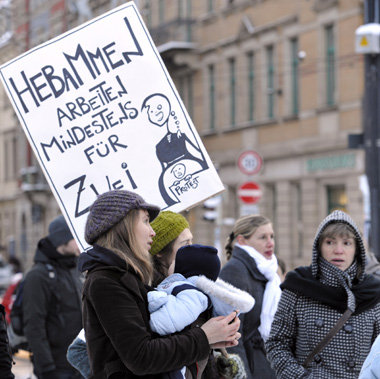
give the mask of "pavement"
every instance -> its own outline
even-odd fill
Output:
[[[26,351],[22,350],[19,350],[13,357],[15,363],[12,368],[12,372],[15,376],[15,379],[36,379],[36,375],[35,377],[33,373],[33,368],[32,364],[30,360],[30,353]]]

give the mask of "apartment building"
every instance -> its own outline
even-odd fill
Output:
[[[26,268],[31,266],[38,240],[47,234],[48,224],[60,211],[58,205],[47,184],[41,170],[2,86],[0,86],[0,235],[0,253],[5,259],[13,255],[17,256]],[[123,3],[123,1],[111,1],[37,0],[5,0],[0,2],[0,65],[30,49],[66,31]]]
[[[197,240],[218,244],[221,249],[230,230],[230,221],[248,212],[257,212],[267,215],[274,223],[278,254],[292,267],[309,262],[312,242],[319,222],[332,210],[338,208],[349,212],[363,229],[365,223],[363,194],[360,188],[360,178],[364,171],[364,151],[348,149],[348,135],[362,130],[363,56],[354,53],[355,29],[363,23],[363,5],[361,0],[262,0],[206,1],[145,1],[143,11],[153,37],[185,103],[226,188],[217,220],[212,224],[201,221],[204,210],[200,206],[190,212]],[[263,169],[254,176],[243,175],[237,165],[237,158],[244,150],[254,150],[263,158]],[[261,199],[253,206],[242,205],[238,197],[238,186],[247,181],[253,181],[259,184],[262,191]]]
[[[225,237],[230,233],[231,222],[243,214],[255,212],[267,215],[274,223],[278,254],[291,267],[309,262],[311,246],[319,221],[333,209],[339,208],[348,211],[363,230],[365,225],[364,198],[360,185],[364,169],[364,151],[348,149],[348,135],[362,131],[362,102],[364,82],[363,56],[354,53],[354,30],[363,23],[363,0],[142,0],[135,1],[209,154],[217,169],[226,189],[218,199],[216,219],[212,222],[203,220],[205,211],[201,205],[187,212],[196,242],[216,244],[221,251]],[[4,254],[16,254],[29,264],[37,239],[46,232],[48,223],[59,210],[48,189],[5,94],[1,88],[0,139],[0,242]],[[122,3],[115,1],[76,1],[13,0],[0,5],[0,14],[10,12],[13,21],[0,37],[1,63],[42,42]],[[236,159],[244,150],[254,150],[263,158],[263,166],[257,174],[248,177],[239,170]],[[238,197],[238,187],[249,180],[259,184],[262,194],[258,202],[252,205],[242,204]]]

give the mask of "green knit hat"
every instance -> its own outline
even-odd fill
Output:
[[[162,211],[151,223],[151,225],[156,234],[153,238],[153,242],[150,251],[151,254],[154,255],[158,253],[167,245],[178,237],[184,229],[189,228],[189,224],[187,220],[181,215],[177,213],[170,211]]]

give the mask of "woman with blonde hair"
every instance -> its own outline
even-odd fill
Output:
[[[239,346],[228,349],[230,352],[238,354],[242,359],[246,367],[248,378],[263,378],[270,379],[276,377],[267,360],[264,346],[264,342],[269,336],[272,321],[281,295],[280,284],[280,279],[277,273],[278,266],[274,251],[275,244],[273,228],[270,220],[260,215],[250,215],[239,218],[235,223],[233,229],[227,239],[225,248],[228,261],[221,271],[220,278],[238,288],[251,294],[255,299],[256,303],[252,310],[240,316],[241,320],[240,332],[242,336]]]
[[[80,255],[80,269],[87,272],[83,293],[83,320],[91,369],[91,378],[163,378],[167,373],[208,357],[210,348],[236,346],[240,335],[238,331],[240,323],[239,319],[234,320],[235,312],[225,317],[218,317],[211,319],[201,326],[184,331],[172,336],[158,336],[150,330],[147,297],[147,292],[153,289],[150,285],[153,278],[153,268],[151,256],[149,252],[155,234],[149,222],[159,214],[159,208],[146,202],[137,193],[121,190],[113,190],[100,195],[91,206],[85,229],[85,239],[94,248]]]

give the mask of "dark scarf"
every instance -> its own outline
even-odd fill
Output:
[[[38,248],[42,254],[46,256],[50,261],[54,261],[60,266],[69,269],[74,268],[77,264],[77,256],[73,255],[65,255],[61,254],[57,251],[55,247],[48,238],[45,238],[40,240],[38,244]]]
[[[84,253],[81,253],[78,262],[78,267],[80,272],[88,271],[100,266],[115,266],[120,268],[126,270],[127,268],[126,262],[113,252],[105,248],[98,245],[94,244],[92,249]]]
[[[112,251],[96,244],[94,244],[92,249],[86,252],[80,254],[78,261],[78,270],[81,272],[90,271],[94,269],[99,268],[106,266],[110,266],[117,267],[122,270],[127,271],[134,275],[138,277],[139,280],[147,291],[152,291],[156,289],[149,285],[142,283],[140,278],[132,268],[127,266],[126,262]]]
[[[347,309],[347,291],[342,287],[336,287],[327,285],[322,283],[312,275],[311,266],[295,268],[297,269],[288,273],[285,280],[280,287],[284,290],[285,289],[314,300],[331,307],[342,313]],[[359,283],[352,285],[351,290],[355,297],[356,303],[356,309],[354,314],[358,314],[371,308],[380,301],[380,280],[371,275],[365,275],[363,280]]]

